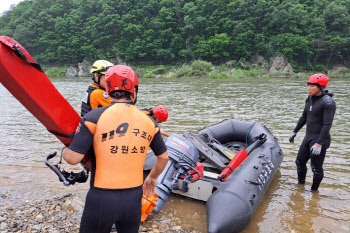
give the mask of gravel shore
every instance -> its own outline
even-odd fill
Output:
[[[11,203],[7,203],[0,207],[0,233],[8,233],[12,232],[21,233],[40,233],[71,233],[79,232],[79,225],[84,206],[85,194],[67,194],[65,195],[57,195],[44,200],[27,201],[18,207],[13,207]],[[174,217],[172,211],[160,215],[150,216],[146,221],[141,224],[139,232],[147,232],[154,233],[163,232],[178,233],[182,232],[199,233],[201,232],[188,229],[182,229],[178,218]],[[2,193],[0,198],[6,199],[6,194]]]

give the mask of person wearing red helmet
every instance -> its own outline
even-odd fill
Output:
[[[336,104],[332,97],[334,95],[325,90],[329,81],[327,76],[323,74],[314,74],[309,77],[307,81],[308,89],[308,97],[306,100],[304,110],[295,128],[289,138],[290,143],[293,143],[298,131],[306,124],[306,134],[300,147],[298,153],[296,160],[298,179],[298,183],[304,186],[307,172],[307,168],[306,164],[310,158],[311,162],[311,166],[313,174],[313,182],[311,187],[311,191],[317,191],[324,176],[323,165],[327,149],[329,148],[331,141],[330,132],[336,109]]]
[[[153,111],[153,113],[157,122],[159,123],[164,122],[166,121],[168,117],[168,113],[167,109],[163,106],[162,105],[158,105]]]
[[[117,65],[108,69],[105,76],[106,82],[106,90],[112,100],[111,105],[92,110],[83,117],[68,148],[62,149],[62,157],[70,164],[78,164],[91,149],[93,161],[91,181],[80,226],[80,233],[109,233],[114,223],[118,233],[136,233],[139,229],[141,217],[141,200],[144,193],[148,197],[153,196],[157,182],[157,178],[166,166],[168,159],[167,149],[160,133],[157,123],[138,109],[135,105],[139,83],[136,74],[132,68],[124,65]],[[143,167],[149,146],[157,156],[155,167],[143,182]]]
[[[165,122],[168,118],[168,112],[166,108],[162,105],[158,105],[157,107],[153,109],[154,108],[146,109],[141,109],[141,111],[145,113],[147,115],[153,118],[157,123],[161,123]],[[167,133],[161,129],[160,130],[161,135],[168,137],[171,135]]]

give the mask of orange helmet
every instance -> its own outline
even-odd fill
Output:
[[[308,78],[307,83],[314,84],[318,84],[320,86],[321,90],[322,90],[327,87],[329,80],[329,79],[326,75],[322,74],[316,74],[312,75]]]
[[[109,94],[114,91],[126,91],[132,93],[134,93],[136,88],[136,92],[139,84],[137,76],[135,72],[131,67],[123,65],[117,65],[108,69],[105,76],[106,84],[106,90],[108,94]]]
[[[168,116],[168,112],[166,108],[164,106],[160,105],[158,106],[153,110],[153,114],[162,122],[165,122],[167,120]]]

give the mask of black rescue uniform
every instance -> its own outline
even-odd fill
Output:
[[[93,158],[91,186],[86,198],[86,202],[82,218],[80,229],[80,233],[109,233],[113,224],[115,223],[118,233],[134,233],[138,232],[141,216],[141,201],[143,193],[142,187],[143,181],[143,167],[149,146],[154,151],[155,155],[161,155],[167,150],[156,122],[136,108],[133,104],[127,103],[112,103],[112,105],[95,109],[86,114],[82,119],[77,129],[72,142],[69,147],[72,150],[79,153],[86,154],[91,151]]]
[[[88,88],[82,100],[81,111],[81,117],[82,117],[87,113],[94,109],[101,107],[107,106],[111,104],[111,99],[107,92],[99,87],[96,83],[92,83]]]
[[[330,145],[331,141],[330,131],[336,110],[336,104],[332,97],[334,95],[326,91],[321,94],[321,96],[309,96],[306,100],[304,111],[297,124],[293,132],[297,133],[306,123],[306,134],[300,147],[296,160],[297,170],[299,183],[305,183],[305,181],[307,170],[306,163],[311,157],[311,166],[313,173],[313,183],[311,189],[313,190],[317,190],[324,176],[323,167],[323,163],[325,158],[326,152]],[[310,150],[315,143],[321,144],[322,146],[320,155],[316,156],[312,156]]]

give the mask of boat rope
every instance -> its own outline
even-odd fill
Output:
[[[251,130],[255,124],[257,122],[253,122],[253,123],[248,130],[246,137],[246,147],[248,147],[248,137]]]

